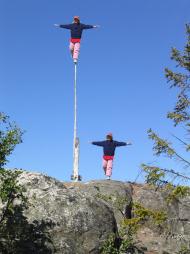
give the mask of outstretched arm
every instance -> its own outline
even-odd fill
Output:
[[[73,24],[61,24],[63,25],[59,24],[54,24],[55,27],[63,28],[67,29],[71,29],[71,25]]]
[[[96,25],[88,25],[82,24],[82,29],[86,29],[97,28],[100,26]]]
[[[122,142],[114,141],[116,146],[122,146],[131,145],[131,142]]]
[[[104,141],[101,141],[97,142],[91,142],[91,144],[99,146],[104,146]]]

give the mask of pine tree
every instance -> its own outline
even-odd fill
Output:
[[[185,173],[178,172],[174,169],[160,168],[156,166],[150,166],[143,163],[142,168],[146,173],[146,182],[152,184],[159,186],[168,183],[167,179],[168,175],[173,175],[175,179],[179,182],[182,180],[190,181],[190,161],[186,158],[190,151],[190,144],[189,140],[190,130],[190,24],[186,25],[187,42],[182,52],[175,48],[172,48],[171,53],[171,58],[176,64],[176,72],[165,67],[165,76],[169,84],[171,89],[175,88],[178,90],[176,103],[174,109],[167,114],[167,118],[172,120],[176,128],[180,125],[184,127],[185,133],[185,138],[181,138],[174,134],[173,137],[182,144],[184,149],[183,155],[176,151],[173,144],[167,140],[162,138],[151,129],[148,130],[148,137],[154,142],[153,149],[155,156],[165,155],[171,159],[175,159],[179,160],[182,164],[183,169],[185,168]]]

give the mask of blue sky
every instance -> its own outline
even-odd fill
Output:
[[[170,138],[173,131],[181,137],[185,137],[182,130],[173,128],[172,122],[166,119],[166,113],[175,105],[176,91],[170,89],[164,76],[164,67],[174,68],[175,64],[170,59],[170,50],[172,46],[182,49],[186,40],[185,35],[185,24],[189,22],[190,0],[175,0],[159,1],[145,0],[94,1],[84,0],[80,1],[50,0],[0,0],[0,78],[1,90],[0,111],[4,112],[17,122],[20,127],[26,131],[23,138],[23,143],[16,148],[7,166],[11,168],[15,167],[47,174],[61,180],[69,181],[72,170],[73,114],[73,89],[74,67],[69,54],[68,47],[70,35],[68,30],[54,28],[53,23],[71,23],[73,15],[79,15],[84,24],[99,24],[101,28],[84,31],[78,68],[78,132],[80,140],[80,173],[85,181],[93,179],[100,179],[104,177],[101,167],[102,150],[98,147],[90,145],[88,141],[96,141],[103,140],[107,132],[112,132],[116,141],[131,141],[134,145],[117,149],[114,164],[113,179],[134,181],[139,172],[140,163],[154,163],[161,166],[180,169],[180,164],[171,162],[162,157],[157,159],[152,153],[152,143],[147,137],[147,129],[152,128],[164,138]]]

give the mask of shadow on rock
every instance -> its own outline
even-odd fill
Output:
[[[33,223],[29,223],[27,219],[22,212],[26,209],[25,205],[16,205],[13,209],[15,210],[9,214],[8,210],[5,218],[0,225],[0,254],[41,254],[50,254],[55,253],[55,248],[51,240],[48,231],[56,225],[51,221],[33,221]]]

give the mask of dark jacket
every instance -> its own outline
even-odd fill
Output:
[[[106,140],[104,141],[96,142],[92,142],[93,145],[101,146],[103,147],[104,155],[105,156],[114,156],[116,147],[121,146],[126,146],[127,144],[126,142],[122,142]]]
[[[63,28],[71,30],[71,38],[76,39],[80,39],[82,35],[83,29],[90,29],[94,27],[91,25],[87,25],[80,23],[73,23],[71,24],[60,25],[61,28]]]

